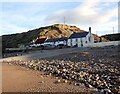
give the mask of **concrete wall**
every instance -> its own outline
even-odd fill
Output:
[[[101,47],[113,45],[118,45],[119,44],[120,46],[120,41],[111,41],[109,42],[104,42],[94,43],[87,46],[92,47]]]

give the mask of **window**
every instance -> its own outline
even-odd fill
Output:
[[[89,42],[91,42],[91,39],[89,35]]]
[[[72,47],[72,39],[70,39],[70,43]]]
[[[77,42],[77,37],[76,40],[76,45],[78,41]]]
[[[83,46],[83,42],[81,38],[81,46]]]

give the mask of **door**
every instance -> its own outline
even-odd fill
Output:
[[[81,48],[83,46],[83,42],[81,37]]]

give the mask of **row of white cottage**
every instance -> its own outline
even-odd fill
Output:
[[[89,32],[81,32],[75,33],[75,32],[71,34],[69,38],[66,37],[60,38],[46,39],[48,38],[44,39],[46,38],[42,39],[40,39],[36,41],[36,44],[42,44],[40,43],[45,44],[50,44],[54,45],[63,44],[67,46],[74,47],[74,46],[78,47],[82,47],[83,46],[84,47],[89,46],[89,45],[94,43],[94,37],[92,33],[91,32],[91,28],[89,28]]]

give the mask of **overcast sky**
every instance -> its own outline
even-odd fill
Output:
[[[70,25],[74,25],[80,28],[81,29],[88,31],[88,27],[92,27],[92,33],[98,34],[99,35],[103,35],[113,33],[113,26],[114,28],[114,33],[117,33],[118,31],[118,2],[101,2],[101,0],[97,0],[94,2],[95,0],[84,0],[84,2],[0,2],[0,17],[1,15],[0,22],[0,35],[10,34],[17,33],[26,32],[29,30],[35,29],[40,27],[42,26],[46,26],[54,24],[63,23],[64,23],[64,16],[66,24]]]

